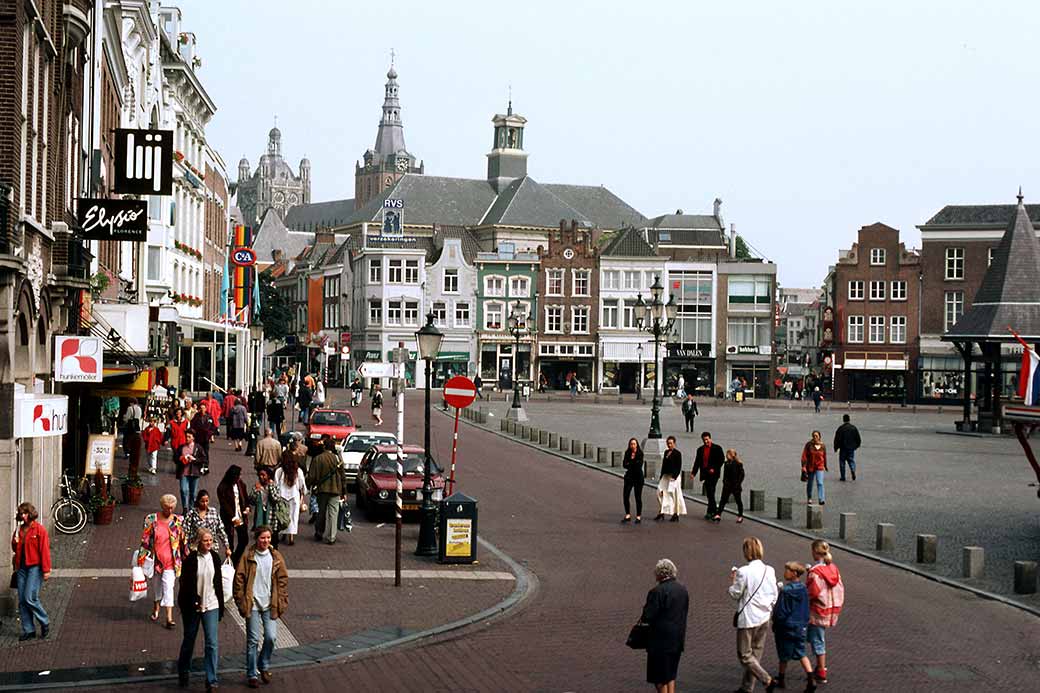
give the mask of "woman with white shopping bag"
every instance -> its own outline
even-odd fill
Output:
[[[206,676],[206,690],[211,691],[217,684],[218,644],[218,624],[224,613],[225,600],[223,558],[214,548],[213,533],[203,527],[198,532],[198,541],[195,549],[183,561],[177,603],[184,627],[183,638],[177,663],[179,684],[184,687],[188,684],[193,651],[200,625],[202,626],[204,641],[204,664]]]
[[[180,575],[182,564],[182,543],[184,536],[183,516],[173,514],[177,504],[177,498],[171,494],[164,494],[160,499],[161,512],[148,514],[145,518],[140,547],[138,552],[137,565],[144,569],[150,558],[153,563],[154,571],[150,579],[153,592],[154,607],[151,616],[152,621],[158,621],[161,607],[166,609],[165,627],[171,629],[176,625],[173,619],[174,593],[175,580]]]
[[[293,451],[287,449],[282,456],[280,466],[275,472],[274,480],[279,494],[289,505],[289,523],[285,528],[280,530],[285,536],[286,542],[290,546],[295,543],[295,537],[298,533],[299,516],[303,498],[308,492],[304,476],[299,467],[297,459]]]
[[[687,510],[681,486],[682,462],[681,452],[676,448],[676,440],[674,436],[668,436],[666,443],[667,449],[663,455],[657,494],[660,505],[660,510],[655,520],[660,521],[670,514],[672,522],[678,522],[681,515],[687,515]]]

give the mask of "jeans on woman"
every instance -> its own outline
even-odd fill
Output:
[[[807,499],[811,501],[812,499],[812,491],[814,482],[818,490],[818,498],[820,502],[825,502],[824,479],[824,470],[818,470],[813,472],[809,472],[807,478],[806,487]]]
[[[277,636],[277,621],[271,618],[269,609],[261,611],[254,607],[248,618],[247,625],[247,635],[246,658],[247,678],[258,678],[258,671],[268,671]],[[259,662],[257,652],[261,639],[263,640],[259,653]]]
[[[219,608],[215,608],[205,612],[182,612],[184,631],[178,662],[178,674],[182,679],[186,679],[190,673],[192,656],[200,624],[203,630],[204,644],[204,663],[207,681],[211,684],[217,684]]]
[[[644,484],[644,478],[641,476],[630,477],[627,473],[624,478],[623,496],[624,508],[626,516],[630,514],[630,494],[634,489],[635,497],[636,513],[637,517],[641,517],[642,511],[642,492]]]
[[[49,627],[49,618],[40,601],[39,593],[43,580],[42,569],[40,565],[20,567],[17,571],[17,586],[22,632],[27,635],[35,632],[35,624],[34,619],[40,623],[41,627]]]
[[[183,475],[180,480],[180,491],[182,507],[182,512],[186,514],[188,509],[194,507],[195,498],[197,494],[199,477],[193,476]]]

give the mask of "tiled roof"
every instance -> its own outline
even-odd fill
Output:
[[[482,225],[549,227],[558,228],[561,220],[576,220],[587,225],[593,224],[582,212],[569,205],[556,195],[529,176],[515,180],[503,189],[480,223]]]
[[[463,256],[467,263],[472,264],[481,248],[476,240],[466,227],[454,225],[437,225],[434,236],[434,252],[428,259],[428,263],[432,264],[437,262],[443,249],[442,240],[448,238],[460,238]]]
[[[1036,280],[1037,269],[1040,265],[1040,242],[1037,238],[1031,218],[1025,206],[1020,201],[994,254],[972,305],[946,334],[945,339],[971,338],[1010,341],[1009,326],[1024,337],[1033,338],[1040,337],[1040,284]]]
[[[660,257],[649,243],[645,240],[641,231],[634,228],[629,228],[617,232],[600,253],[601,257]]]
[[[670,229],[696,229],[721,230],[721,226],[718,219],[714,216],[710,215],[672,214],[667,214],[648,219],[644,225],[651,228]]]
[[[299,205],[291,208],[286,215],[285,226],[293,230],[312,232],[317,229],[338,226],[346,222],[355,212],[353,199],[345,199]]]
[[[1015,218],[1016,205],[949,205],[944,207],[927,222],[924,226],[941,225],[993,225],[1006,226]],[[1028,215],[1034,225],[1040,225],[1040,204],[1024,205]]]
[[[606,187],[559,184],[544,184],[545,188],[552,192],[573,208],[578,209],[596,227],[602,229],[620,229],[630,225],[639,227],[647,220],[640,212],[622,200]]]
[[[295,257],[314,240],[314,234],[295,232],[286,228],[279,215],[274,209],[268,209],[255,232],[252,247],[257,256],[258,261],[262,263],[273,262],[273,251],[278,250],[283,251],[283,258],[291,258]]]
[[[650,228],[649,233],[650,239],[659,246],[697,246],[724,247],[728,244],[721,230],[699,229],[686,229]]]
[[[392,198],[404,200],[403,222],[407,225],[475,225],[494,201],[495,193],[488,181],[412,174],[406,174],[393,186],[371,200],[350,218],[350,223],[375,222],[380,221],[384,200]]]

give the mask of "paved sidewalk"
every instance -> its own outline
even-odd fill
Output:
[[[306,512],[302,514],[296,545],[280,547],[290,569],[290,607],[281,624],[279,647],[280,656],[301,656],[283,648],[327,642],[340,650],[352,646],[348,639],[375,629],[380,633],[357,641],[371,644],[459,620],[501,602],[513,592],[516,580],[506,564],[487,551],[480,551],[477,566],[444,566],[413,555],[419,529],[414,521],[404,524],[403,587],[393,587],[394,523],[374,524],[355,512],[353,533],[341,533],[333,547],[312,541]],[[0,629],[0,673],[0,686],[31,679],[41,671],[55,672],[72,667],[115,667],[115,671],[138,674],[164,672],[176,657],[182,634],[179,611],[174,611],[178,627],[169,631],[148,620],[152,599],[129,603],[130,558],[138,546],[144,515],[158,508],[158,497],[164,493],[179,495],[169,452],[164,454],[158,476],[144,475],[146,486],[140,506],[118,505],[112,526],[88,526],[78,536],[53,535],[54,574],[41,593],[53,623],[49,640],[18,643],[19,626],[16,618],[6,619]],[[243,466],[248,487],[255,481],[251,460],[231,450],[226,439],[218,438],[212,443],[212,472],[199,483],[215,498],[216,486],[228,466],[233,463]],[[220,649],[229,666],[244,666],[244,626],[232,607],[220,627]],[[10,678],[13,672],[26,672],[29,678]],[[195,656],[201,656],[203,640],[199,637]],[[125,473],[125,461],[119,460],[116,472]],[[314,651],[305,652],[313,661]]]
[[[898,547],[884,556],[910,564],[915,562],[914,534],[936,534],[939,539],[939,563],[922,569],[961,581],[961,546],[980,545],[986,550],[984,576],[964,582],[1040,609],[1040,595],[1013,595],[1013,561],[1040,560],[1040,502],[1036,497],[1035,478],[1014,438],[982,437],[937,434],[952,428],[950,414],[873,411],[853,411],[850,416],[861,432],[863,446],[857,453],[858,481],[840,482],[837,455],[831,448],[835,428],[841,424],[841,410],[818,414],[796,402],[793,407],[752,408],[700,400],[695,433],[686,433],[679,407],[666,404],[661,411],[662,433],[676,435],[686,470],[690,470],[701,431],[709,430],[718,444],[737,449],[746,466],[744,501],[747,512],[750,489],[766,490],[765,518],[775,518],[776,496],[792,496],[795,508],[790,526],[805,529],[805,485],[799,481],[801,449],[813,429],[820,429],[829,452],[823,537],[839,542],[839,513],[856,512],[858,525],[852,543],[858,548],[873,550],[876,522],[895,523]],[[552,400],[527,404],[530,425],[615,450],[623,450],[630,436],[645,439],[649,421],[649,406],[603,406],[581,399],[575,403]],[[495,414],[487,424],[495,430],[509,405],[497,401],[484,407]]]

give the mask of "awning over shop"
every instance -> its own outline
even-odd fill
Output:
[[[101,387],[91,392],[96,397],[139,397],[146,398],[151,392],[155,385],[155,371],[149,369],[137,373],[106,367],[103,372],[104,380]]]
[[[844,359],[844,368],[848,370],[905,371],[908,367],[906,355],[902,353],[868,352],[847,352]]]
[[[648,347],[644,345],[642,354],[641,356],[638,348],[641,344],[633,342],[618,342],[602,341],[603,359],[608,361],[636,362],[640,360],[653,361],[653,348],[652,341]]]

